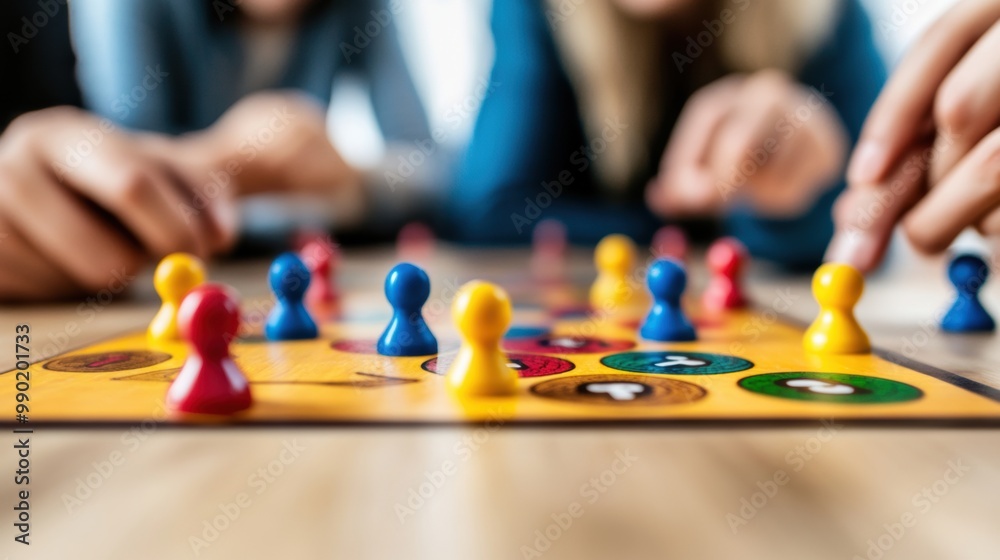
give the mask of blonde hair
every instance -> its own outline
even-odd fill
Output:
[[[576,91],[585,133],[591,138],[599,137],[608,119],[617,119],[628,127],[619,139],[609,144],[594,164],[598,180],[607,187],[620,188],[635,179],[635,174],[648,165],[648,146],[661,124],[665,92],[662,82],[663,70],[656,65],[675,63],[661,61],[662,27],[655,22],[641,21],[627,15],[611,0],[583,0],[571,3],[571,13],[561,12],[567,5],[567,0],[547,0],[547,12],[555,40],[571,83]],[[714,55],[724,68],[733,72],[751,72],[768,68],[776,68],[794,72],[826,37],[836,16],[839,0],[728,0],[715,3],[719,10],[714,17],[722,21],[724,10],[729,10],[723,31],[713,38]],[[691,71],[697,75],[699,63],[694,60]],[[705,28],[700,26],[691,38]]]

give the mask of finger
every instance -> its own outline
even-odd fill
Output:
[[[835,234],[829,246],[825,257],[825,261],[847,263],[863,271],[869,271],[875,268],[882,260],[894,228],[900,217],[920,199],[926,191],[926,175],[932,153],[927,145],[923,144],[910,149],[886,180],[878,185],[851,185],[840,197],[834,207]]]
[[[769,141],[774,144],[771,150],[760,152],[767,156],[778,149],[776,125],[782,117],[782,109],[786,104],[794,85],[781,73],[765,71],[748,78],[739,93],[734,109],[729,112],[712,141],[706,148],[706,160],[717,178],[730,177],[736,175],[753,175],[756,171],[770,163],[770,156],[760,160],[752,158],[752,153]],[[751,173],[740,173],[747,162],[746,168],[751,169]]]
[[[904,229],[910,241],[918,250],[928,253],[937,253],[944,250],[966,227],[977,224],[992,210],[1000,206],[1000,129],[988,135],[937,185],[912,209],[903,221]]]
[[[733,100],[745,79],[736,75],[718,81],[695,94],[687,104],[673,130],[664,155],[660,172],[669,172],[672,167],[684,165],[704,166],[707,162],[707,154],[718,125],[729,113],[734,105]]]
[[[1000,3],[964,2],[953,8],[926,33],[895,71],[869,114],[848,169],[849,182],[875,184],[881,182],[910,146],[915,145],[931,119],[935,95],[945,78],[961,57],[1000,15]]]
[[[132,269],[140,259],[140,254],[119,231],[99,217],[79,199],[68,192],[39,166],[23,165],[18,167],[7,166],[0,180],[0,199],[7,219],[16,230],[48,260],[57,264],[77,283],[89,289],[97,290],[104,286],[115,271]]]
[[[191,205],[180,198],[179,193],[187,189],[172,182],[176,179],[168,176],[154,165],[137,157],[110,152],[111,146],[97,148],[105,151],[88,159],[63,178],[78,191],[112,213],[137,239],[151,256],[159,258],[176,251],[189,252],[203,257],[207,255],[207,246],[198,231],[203,228],[198,222],[206,218],[190,211]]]
[[[1000,49],[1000,25],[995,25],[971,49],[945,80],[936,96],[934,110],[935,119],[939,132],[938,153],[931,168],[930,184],[934,185],[943,177],[982,139],[1000,123],[1000,70],[1000,60],[996,57]]]
[[[731,101],[738,89],[741,78],[731,77],[720,81],[695,94],[685,107],[673,131],[661,164],[660,172],[647,189],[647,202],[653,210],[662,215],[671,216],[706,213],[719,204],[719,194],[706,161],[708,149],[720,123],[724,120],[733,105]]]
[[[991,211],[977,224],[976,229],[982,234],[986,236],[1000,236],[1000,209],[995,209]]]

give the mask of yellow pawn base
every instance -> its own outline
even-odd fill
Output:
[[[812,289],[815,298],[820,307],[819,315],[805,333],[803,341],[804,348],[807,352],[819,354],[863,354],[872,351],[869,338],[853,315],[853,308],[861,297],[864,286],[864,278],[858,271],[849,265],[837,263],[827,263],[818,268],[813,278]]]
[[[517,393],[517,373],[508,366],[507,359],[499,344],[511,321],[513,307],[505,291],[495,285],[480,281],[472,281],[461,287],[457,294],[452,310],[454,322],[462,338],[462,346],[447,373],[446,383],[454,395],[464,398],[511,396]]]
[[[204,265],[198,257],[185,253],[174,253],[166,257],[158,264],[153,277],[154,288],[161,298],[162,305],[148,327],[147,334],[149,340],[157,342],[173,342],[181,340],[177,322],[177,312],[184,297],[190,290],[205,282],[206,276]]]

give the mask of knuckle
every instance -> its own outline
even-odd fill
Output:
[[[910,219],[904,219],[902,226],[902,230],[912,247],[922,254],[934,254],[939,252],[947,246],[947,241],[941,239],[939,235],[920,220]]]
[[[119,175],[114,181],[112,188],[114,197],[116,202],[122,205],[132,205],[140,203],[148,194],[153,187],[152,181],[148,173],[140,168],[131,166],[123,168]]]
[[[953,77],[948,77],[934,99],[933,112],[935,122],[943,129],[952,132],[959,132],[968,128],[976,118],[974,114],[969,92],[965,85]]]

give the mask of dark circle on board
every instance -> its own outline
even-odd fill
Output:
[[[45,370],[64,372],[82,372],[91,373],[114,372],[145,368],[165,362],[171,358],[170,354],[152,351],[130,350],[82,354],[62,357],[51,360],[43,365]]]
[[[600,361],[604,365],[613,369],[635,373],[684,375],[711,375],[738,372],[753,368],[754,364],[748,360],[734,356],[719,354],[701,353],[682,351],[661,350],[661,351],[626,352],[603,357]]]
[[[532,392],[541,397],[578,403],[624,406],[675,405],[695,402],[707,396],[707,391],[698,385],[673,379],[621,374],[564,377],[541,382],[531,387]]]
[[[564,373],[574,369],[576,365],[567,360],[555,357],[535,354],[525,354],[513,353],[507,355],[509,366],[517,371],[519,378],[541,377]],[[440,375],[444,375],[455,358],[455,354],[428,359],[420,366],[426,371]]]
[[[627,340],[603,339],[575,336],[545,336],[522,339],[505,339],[502,344],[503,348],[509,351],[518,352],[561,354],[577,354],[611,352],[626,350],[635,347],[635,342]]]
[[[742,388],[755,393],[786,399],[845,404],[877,404],[905,402],[920,399],[923,395],[923,391],[911,385],[893,380],[853,374],[817,372],[784,372],[755,375],[741,379],[738,384]]]
[[[336,350],[343,352],[359,354],[378,355],[377,346],[378,341],[375,339],[339,339],[331,342],[330,347]],[[446,352],[455,350],[459,347],[455,341],[439,341],[439,352]]]

